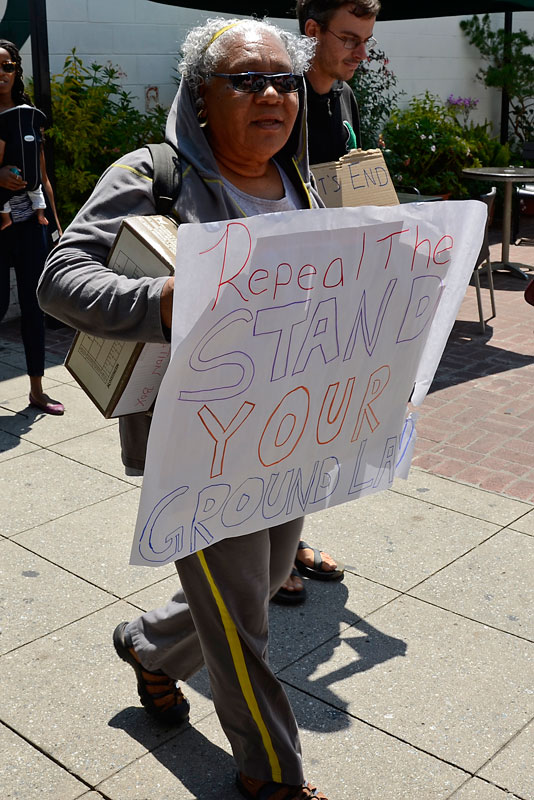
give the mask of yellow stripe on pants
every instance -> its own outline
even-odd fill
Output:
[[[252,686],[248,672],[238,632],[219,591],[212,577],[203,552],[199,551],[197,555],[207,578],[219,611],[229,645],[234,665],[242,692],[252,717],[257,725],[264,746],[268,756],[272,772],[272,781],[281,783],[281,767],[277,756],[274,750],[271,738],[261,714]]]

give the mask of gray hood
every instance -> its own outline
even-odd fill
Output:
[[[175,206],[177,214],[182,221],[203,222],[240,217],[242,213],[225,191],[214,156],[197,118],[193,97],[186,81],[182,80],[170,110],[164,139],[179,149],[182,163],[183,183],[179,198]],[[299,94],[299,112],[291,135],[287,143],[274,157],[288,175],[302,197],[305,207],[321,205],[311,188],[307,146],[307,134],[305,108],[305,87]],[[202,205],[198,204],[199,191],[203,196]]]

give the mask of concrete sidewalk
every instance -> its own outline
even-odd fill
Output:
[[[451,419],[477,408],[484,419],[506,413],[502,387],[486,388],[498,372],[514,376],[507,431],[502,433],[514,453],[531,427],[534,393],[532,330],[534,313],[522,300],[522,282],[497,274],[497,313],[489,336],[477,339],[474,291],[470,286],[433,390],[423,407],[419,455],[443,456],[384,493],[308,517],[304,536],[347,562],[346,580],[333,586],[307,581],[309,600],[300,608],[272,607],[271,660],[292,701],[301,728],[306,774],[333,800],[534,800],[534,644],[533,595],[534,506],[508,482],[500,494],[479,488],[461,474],[481,452],[467,443],[445,441],[462,419],[440,427],[441,442],[428,436],[437,427],[436,417]],[[3,512],[0,541],[1,606],[0,665],[0,783],[2,800],[63,800],[109,798],[113,800],[237,800],[230,754],[211,702],[204,672],[184,687],[191,702],[191,724],[177,730],[159,726],[138,706],[133,671],[117,659],[110,638],[116,624],[168,599],[178,581],[171,566],[152,570],[127,565],[140,481],[125,477],[119,460],[117,423],[103,419],[61,365],[71,334],[66,328],[49,332],[46,389],[67,405],[64,418],[51,418],[27,407],[27,381],[17,329],[11,323],[0,326],[0,472]],[[507,334],[506,327],[524,318],[522,338],[508,344],[512,356],[480,362],[482,347]],[[534,453],[523,449],[523,471],[533,478]],[[462,408],[452,415],[447,391]],[[437,474],[447,460],[449,475]]]

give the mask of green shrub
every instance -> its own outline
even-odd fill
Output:
[[[101,173],[118,157],[148,142],[162,141],[167,110],[159,107],[148,113],[143,113],[134,108],[132,95],[121,88],[120,80],[123,76],[118,67],[104,66],[94,63],[87,68],[73,50],[65,62],[62,73],[52,76],[51,83],[53,122],[46,135],[54,142],[56,194],[59,215],[63,225],[67,225],[90,194]]]
[[[511,137],[517,151],[522,151],[519,143],[534,139],[534,55],[532,51],[534,44],[534,37],[523,30],[508,33],[504,29],[492,30],[489,14],[485,14],[481,19],[476,15],[470,20],[461,20],[460,26],[471,44],[478,48],[481,58],[485,65],[478,70],[476,77],[488,87],[496,88],[507,93],[510,106],[510,117]]]
[[[389,61],[384,51],[374,48],[369,51],[367,61],[362,62],[356,71],[351,82],[351,87],[358,102],[360,114],[361,135],[362,141],[358,144],[364,149],[371,149],[379,146],[379,139],[382,129],[399,98],[405,92],[397,91],[397,78],[389,66]]]
[[[449,194],[456,199],[467,199],[473,190],[471,183],[462,174],[462,169],[487,165],[504,166],[510,162],[509,146],[501,146],[497,139],[490,135],[490,123],[477,124],[464,120],[460,121],[457,114],[437,97],[427,92],[422,96],[413,97],[406,109],[393,111],[384,129],[385,157],[395,184],[414,185],[424,194]]]

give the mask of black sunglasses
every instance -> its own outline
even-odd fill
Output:
[[[245,72],[245,73],[230,74],[224,73],[211,73],[211,76],[225,78],[231,83],[232,87],[235,91],[246,93],[260,93],[270,83],[278,93],[294,93],[303,87],[303,76],[290,73]]]
[[[0,62],[0,67],[2,68],[3,72],[8,74],[11,73],[15,72],[16,68],[16,62],[12,61],[3,61],[5,62]]]

